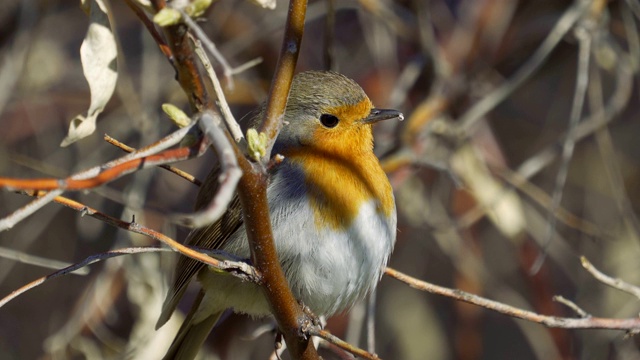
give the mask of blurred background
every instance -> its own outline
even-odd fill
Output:
[[[310,0],[298,70],[334,69],[360,82],[377,107],[400,109],[407,118],[404,122],[385,122],[376,128],[376,149],[393,184],[399,212],[398,241],[389,266],[426,281],[467,291],[542,314],[577,317],[573,309],[552,300],[555,294],[569,299],[593,316],[613,318],[638,317],[640,300],[600,283],[581,267],[580,256],[584,256],[605,273],[640,286],[640,226],[636,215],[640,206],[640,167],[638,82],[640,5],[638,1],[362,0]],[[135,148],[148,145],[176,129],[159,107],[168,101],[189,112],[187,98],[174,78],[175,72],[139,19],[123,0],[108,2],[119,49],[117,90],[101,116],[95,134],[66,148],[59,147],[72,118],[88,109],[90,95],[78,54],[89,22],[77,1],[37,0],[2,0],[0,11],[0,177],[64,177],[123,155],[102,139],[105,133]],[[69,275],[48,281],[0,308],[0,359],[160,359],[182,319],[176,315],[159,333],[153,330],[176,258],[175,253],[127,255],[90,265],[88,275]],[[385,276],[375,297],[375,350],[383,359],[640,359],[640,340],[621,331],[552,329],[423,292]],[[155,245],[150,239],[115,228],[56,204],[50,204],[0,236],[0,297],[54,270],[31,264],[31,256],[55,269],[114,248]],[[216,0],[199,23],[233,67],[260,57],[260,64],[235,76],[233,91],[227,87],[227,97],[238,120],[265,99],[278,56],[288,3],[279,0],[273,12],[243,0]],[[197,187],[161,169],[147,169],[89,191],[65,195],[112,216],[139,223],[183,241],[187,231],[168,223],[170,213],[191,211]],[[269,321],[233,315],[211,333],[204,356],[208,359],[267,359],[273,350],[273,333],[268,330]],[[366,349],[366,304],[329,320],[329,331]],[[6,216],[32,199],[4,190],[0,194],[0,216]],[[211,154],[176,166],[203,179],[216,159]],[[349,357],[326,344],[321,351],[326,360]],[[198,288],[194,286],[179,308],[186,312]]]

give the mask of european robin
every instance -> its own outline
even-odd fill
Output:
[[[284,160],[271,171],[267,194],[274,239],[279,259],[294,296],[316,314],[328,316],[348,308],[375,288],[394,246],[396,235],[396,209],[392,188],[373,151],[372,125],[379,121],[404,117],[399,111],[375,109],[366,94],[356,82],[338,73],[310,71],[301,73],[294,77],[285,113],[285,124],[275,142],[272,153],[284,155]],[[186,257],[179,257],[173,281],[156,327],[162,326],[172,314],[193,276],[197,274],[202,289],[165,358],[172,359],[193,359],[211,330],[224,310],[231,308],[236,312],[257,316],[270,315],[270,307],[259,286],[227,274],[210,270],[201,263]],[[242,259],[250,259],[250,252],[243,223],[240,202],[236,194],[224,216],[214,224],[191,231],[186,244],[209,249],[217,249]],[[218,188],[219,169],[213,169],[199,191],[195,208],[207,205]],[[253,118],[253,123],[262,118],[263,105]]]

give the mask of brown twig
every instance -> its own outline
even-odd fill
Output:
[[[282,118],[287,101],[300,49],[304,28],[304,24],[307,2],[306,0],[291,0],[290,3],[286,26],[282,46],[275,73],[273,83],[272,81],[266,108],[265,115],[260,128],[260,132],[264,132],[269,140],[269,145],[267,148],[267,154],[270,154],[273,144],[282,125]]]
[[[162,152],[158,154],[151,155],[127,161],[104,170],[97,175],[89,178],[78,178],[74,176],[64,179],[47,178],[35,179],[26,179],[0,178],[0,187],[4,187],[13,190],[80,190],[94,188],[141,169],[179,161],[189,159],[204,152],[205,149],[200,142],[194,146],[168,150]]]
[[[154,23],[148,18],[142,9],[131,0],[124,0],[129,7],[136,15],[140,20],[146,28],[150,35],[151,35],[163,54],[168,58],[171,63],[173,63],[173,55],[171,50],[157,30]]]
[[[188,33],[187,28],[183,23],[163,28],[169,46],[174,56],[174,60],[173,64],[177,74],[177,79],[183,90],[187,96],[194,112],[198,112],[213,109],[213,104],[204,82],[205,77],[201,75],[197,65],[193,49],[188,38]],[[167,6],[165,0],[151,0],[152,5],[157,12]]]
[[[164,243],[175,251],[221,270],[227,271],[245,280],[257,283],[261,283],[261,274],[254,268],[245,263],[225,260],[219,260],[191,247],[186,246],[167,236],[154,230],[148,228],[134,222],[127,222],[113,217],[74,200],[61,196],[57,196],[53,201],[57,203],[80,212],[84,216],[89,216],[104,222],[112,226],[147,236],[153,239]],[[26,195],[35,196],[42,196],[42,192],[34,192]]]
[[[311,326],[307,331],[309,335],[315,336],[321,338],[326,341],[337,346],[342,349],[354,355],[365,359],[376,360],[380,359],[376,354],[368,352],[353,345],[333,335],[329,332],[325,330],[315,326]]]
[[[160,140],[135,152],[109,162],[78,173],[66,179],[53,179],[49,178],[37,179],[20,179],[0,177],[0,186],[12,190],[77,190],[93,188],[140,169],[188,159],[202,154],[206,149],[206,142],[202,140],[191,146],[163,151],[179,142],[196,122],[190,124],[174,132]]]
[[[608,329],[634,331],[640,330],[640,317],[636,318],[627,318],[623,319],[592,317],[586,318],[569,318],[543,315],[530,311],[521,309],[459,290],[439,286],[422,281],[402,273],[390,268],[386,268],[385,274],[403,282],[416,289],[444,296],[475,305],[513,317],[541,324],[553,328],[580,329]]]
[[[190,174],[173,166],[169,165],[160,165],[160,167],[173,173],[198,186],[202,186],[202,182]],[[108,143],[117,147],[126,152],[131,153],[137,150],[129,146],[108,135],[104,134],[104,140]]]

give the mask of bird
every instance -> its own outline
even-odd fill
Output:
[[[270,170],[267,196],[274,241],[279,262],[295,298],[316,315],[327,316],[346,310],[374,290],[381,277],[395,243],[397,220],[396,207],[392,187],[373,150],[372,125],[380,121],[404,118],[400,111],[375,108],[363,89],[353,80],[337,72],[323,71],[305,71],[294,76],[284,115],[284,124],[272,147],[272,154],[280,154],[284,159]],[[195,260],[180,255],[177,263],[173,281],[163,305],[156,330],[168,321],[193,278],[198,278],[201,289],[164,359],[193,359],[223,312],[227,309],[257,317],[270,315],[269,305],[259,286],[223,272],[216,271]],[[220,251],[240,259],[250,259],[250,251],[243,222],[240,201],[236,193],[223,216],[212,224],[191,231],[184,243],[193,246]],[[220,169],[214,166],[198,192],[195,208],[200,209],[209,203],[219,188]],[[266,105],[262,104],[253,114],[249,123],[255,125],[262,119]]]

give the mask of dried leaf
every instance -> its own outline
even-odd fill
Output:
[[[79,115],[72,120],[69,129],[68,134],[61,143],[62,148],[90,135],[95,131],[97,116],[101,113],[114,92],[117,78],[117,71],[116,67],[117,51],[116,43],[111,28],[103,0],[84,0],[81,5],[83,9],[89,13],[90,21],[88,30],[80,49],[81,60],[85,77],[89,85],[91,94],[91,101],[87,116]]]

